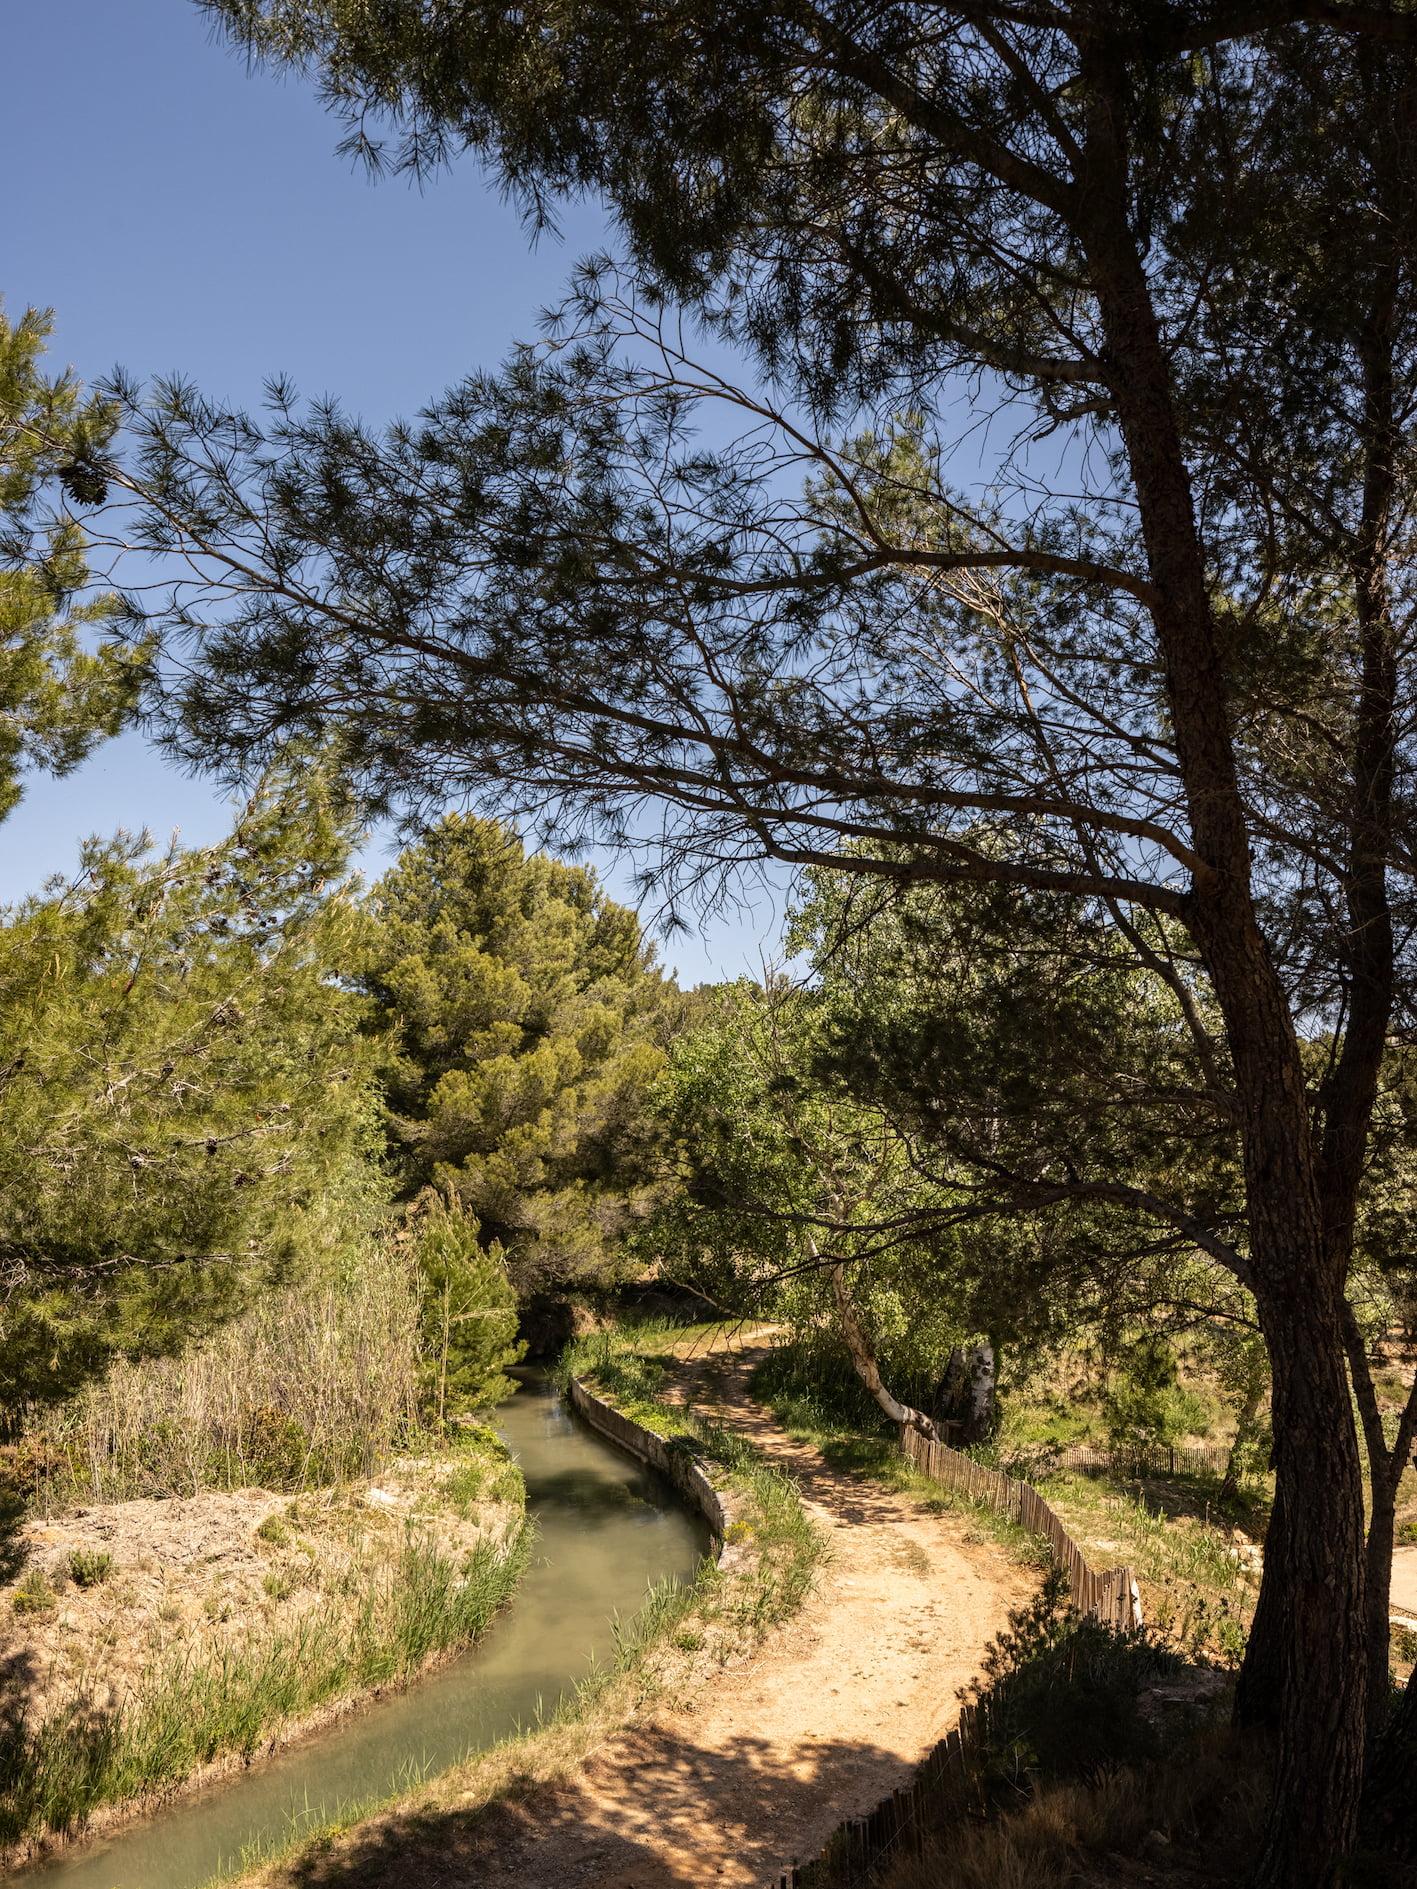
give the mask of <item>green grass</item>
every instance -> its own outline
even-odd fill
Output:
[[[748,1590],[733,1603],[739,1625],[754,1634],[794,1611],[806,1596],[824,1551],[823,1538],[807,1517],[793,1480],[767,1462],[751,1443],[727,1426],[704,1419],[687,1406],[669,1402],[663,1395],[664,1367],[656,1353],[683,1339],[685,1327],[655,1326],[650,1334],[655,1350],[645,1351],[643,1326],[627,1333],[597,1332],[571,1343],[556,1371],[562,1384],[579,1377],[633,1420],[706,1466],[713,1481],[731,1486],[743,1511],[735,1540],[749,1536],[756,1551]]]
[[[354,1610],[325,1610],[258,1644],[240,1643],[206,1656],[169,1663],[151,1674],[137,1696],[118,1709],[100,1709],[83,1697],[33,1726],[21,1714],[0,1731],[0,1841],[10,1845],[43,1831],[70,1833],[101,1806],[138,1799],[174,1785],[207,1762],[224,1757],[249,1758],[273,1728],[335,1700],[410,1680],[431,1658],[473,1642],[511,1594],[530,1555],[530,1531],[524,1524],[508,1542],[484,1540],[468,1556],[450,1557],[412,1531],[389,1561],[366,1569]]]
[[[1190,1658],[1208,1658],[1235,1667],[1242,1657],[1257,1594],[1257,1582],[1234,1553],[1229,1530],[1187,1513],[1164,1513],[1120,1484],[1070,1471],[1044,1479],[1038,1486],[1095,1566],[1125,1562],[1132,1567],[1141,1588],[1144,1615],[1159,1633]]]

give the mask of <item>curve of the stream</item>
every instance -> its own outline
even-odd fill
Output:
[[[703,1523],[683,1509],[667,1486],[570,1416],[546,1379],[529,1373],[519,1393],[496,1413],[496,1424],[522,1467],[539,1536],[533,1561],[506,1615],[494,1625],[483,1644],[396,1695],[374,1703],[282,1754],[15,1878],[17,1889],[196,1889],[242,1859],[336,1818],[349,1805],[387,1794],[414,1776],[434,1773],[528,1725],[611,1647],[614,1618],[626,1618],[642,1604],[648,1585],[669,1575],[689,1579],[709,1542]]]

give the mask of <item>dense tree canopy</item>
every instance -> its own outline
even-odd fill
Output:
[[[455,814],[407,849],[371,895],[373,922],[361,979],[388,1034],[387,1092],[397,1159],[410,1191],[432,1182],[450,1191],[503,1251],[519,1285],[575,1277],[611,1277],[627,1265],[622,1243],[650,1201],[656,1170],[645,1092],[663,1066],[663,1036],[675,993],[657,971],[634,913],[610,900],[589,871],[525,852],[515,833],[495,822]]]
[[[0,316],[0,818],[20,797],[22,771],[36,767],[62,773],[78,764],[96,741],[115,732],[133,709],[148,654],[142,639],[129,642],[114,634],[122,611],[117,597],[84,598],[89,576],[83,533],[68,515],[43,516],[43,496],[61,480],[90,503],[102,493],[102,479],[81,464],[88,455],[100,453],[111,438],[116,416],[111,403],[85,397],[69,375],[46,381],[39,367],[49,329],[48,319],[31,310],[16,324]]]
[[[5,1104],[0,1132],[0,1386],[8,1421],[20,1401],[64,1398],[115,1356],[173,1349],[302,1261],[366,1233],[381,1202],[370,1060],[359,1033],[361,1004],[334,981],[355,929],[354,905],[342,881],[349,841],[347,823],[317,775],[307,772],[268,781],[247,807],[229,838],[207,849],[152,854],[140,839],[89,843],[76,878],[7,912],[0,928],[0,1070]]]

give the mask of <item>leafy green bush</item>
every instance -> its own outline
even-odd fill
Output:
[[[112,1572],[113,1558],[111,1553],[104,1550],[76,1548],[70,1552],[68,1559],[69,1574],[79,1588],[87,1588],[102,1584]]]
[[[987,1769],[993,1780],[1016,1794],[1021,1778],[1096,1780],[1113,1766],[1158,1756],[1160,1735],[1139,1710],[1139,1695],[1150,1683],[1181,1670],[1182,1659],[1142,1631],[1120,1632],[1071,1609],[1065,1571],[1051,1567],[1035,1600],[1009,1614],[1010,1627],[987,1648],[973,1698],[989,1708],[990,1735]]]
[[[58,1600],[52,1583],[48,1575],[42,1568],[34,1567],[29,1570],[12,1595],[12,1608],[17,1615],[43,1615],[53,1610]]]

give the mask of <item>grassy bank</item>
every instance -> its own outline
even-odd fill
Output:
[[[702,1462],[716,1483],[726,1483],[739,1497],[738,1541],[750,1541],[755,1550],[748,1591],[735,1594],[732,1606],[741,1624],[757,1631],[794,1611],[807,1593],[820,1558],[821,1543],[788,1476],[764,1462],[749,1442],[727,1428],[666,1397],[665,1369],[660,1357],[673,1340],[670,1333],[658,1329],[648,1334],[598,1332],[573,1342],[557,1367],[563,1382],[577,1376],[640,1425]]]
[[[684,1328],[658,1324],[624,1333],[596,1333],[572,1345],[560,1362],[560,1376],[578,1375],[637,1422],[699,1458],[715,1482],[732,1485],[741,1519],[735,1543],[747,1550],[726,1570],[705,1559],[691,1585],[668,1581],[653,1588],[635,1615],[615,1626],[613,1654],[570,1687],[533,1728],[392,1796],[349,1804],[323,1828],[245,1857],[218,1881],[251,1889],[313,1889],[322,1884],[367,1888],[445,1876],[453,1857],[474,1859],[489,1815],[574,1771],[612,1735],[654,1705],[690,1697],[775,1622],[789,1615],[806,1598],[823,1548],[803,1510],[794,1486],[738,1437],[667,1398],[659,1355],[685,1338]]]
[[[102,1584],[105,1594],[64,1592],[38,1564],[13,1593],[14,1627],[50,1653],[52,1671],[33,1684],[15,1684],[0,1731],[0,1842],[14,1854],[47,1835],[72,1833],[103,1810],[169,1793],[209,1765],[244,1761],[278,1735],[372,1691],[405,1683],[432,1661],[474,1642],[515,1589],[531,1548],[521,1476],[496,1437],[481,1431],[445,1459],[410,1467],[397,1513],[372,1507],[357,1495],[272,1508],[253,1535],[262,1575],[257,1599],[234,1617],[198,1613],[165,1635],[177,1603],[165,1599],[154,1622],[134,1621],[123,1566],[71,1554],[74,1586]],[[99,1631],[127,1631],[150,1655],[120,1688],[114,1685],[112,1647],[97,1646],[96,1674],[56,1678],[54,1646],[69,1647],[85,1607]]]

